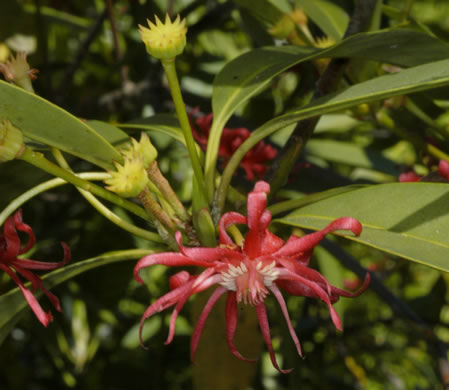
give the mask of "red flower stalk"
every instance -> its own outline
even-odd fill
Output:
[[[64,261],[52,263],[20,258],[18,256],[27,252],[34,246],[35,241],[35,237],[31,227],[22,221],[22,212],[19,210],[5,221],[3,232],[0,236],[0,269],[6,272],[21,290],[26,300],[40,322],[46,327],[53,318],[51,312],[45,313],[36,298],[30,290],[25,287],[18,274],[32,283],[32,290],[38,288],[47,295],[53,305],[58,311],[62,311],[58,298],[45,288],[42,281],[39,276],[35,275],[31,270],[52,270],[63,266],[70,261],[70,251],[67,245],[61,242],[64,250]],[[21,243],[17,231],[21,231],[28,235],[28,241],[25,246],[21,248]]]
[[[264,175],[268,168],[265,163],[271,161],[277,155],[277,150],[263,141],[260,141],[245,155],[241,162],[241,167],[245,170],[246,176],[249,181],[254,181],[256,177],[260,179]],[[249,130],[245,128],[224,128],[221,138],[218,154],[223,160],[223,165],[225,166],[234,153],[240,146],[251,134]],[[194,125],[193,123],[193,113],[190,117],[192,123],[193,133],[196,140],[200,145],[203,150],[206,150],[212,121],[213,117],[212,113],[195,119]]]
[[[214,285],[218,286],[209,299],[200,315],[191,339],[191,356],[193,360],[205,322],[213,306],[222,295],[227,294],[226,307],[226,336],[228,345],[232,353],[241,360],[250,361],[239,353],[233,342],[237,324],[237,304],[241,302],[255,306],[261,330],[274,367],[283,373],[291,371],[280,369],[276,361],[271,339],[268,320],[264,301],[270,292],[275,296],[286,320],[290,334],[296,346],[298,354],[302,356],[299,341],[291,323],[286,304],[279,287],[291,295],[319,298],[328,305],[332,320],[337,328],[341,331],[341,320],[332,305],[340,296],[353,297],[363,292],[368,286],[370,278],[368,273],[362,288],[357,293],[350,293],[332,286],[319,272],[308,267],[313,249],[327,234],[339,230],[350,230],[356,235],[361,234],[362,226],[357,220],[347,217],[337,219],[322,230],[302,237],[292,236],[285,242],[267,229],[271,219],[271,213],[266,209],[269,184],[260,180],[248,196],[247,209],[247,216],[234,212],[225,213],[219,223],[220,246],[215,248],[188,248],[183,246],[180,232],[175,233],[180,253],[171,252],[154,254],[142,258],[135,267],[134,272],[136,280],[143,284],[138,272],[143,268],[157,264],[172,266],[194,266],[205,267],[204,271],[197,275],[191,275],[186,271],[181,271],[170,278],[170,292],[161,297],[147,308],[141,319],[140,328],[140,340],[142,345],[141,332],[145,319],[174,305],[169,328],[169,334],[165,344],[170,343],[173,338],[177,315],[190,297]],[[236,246],[225,229],[234,224],[247,224],[248,232],[242,246]]]

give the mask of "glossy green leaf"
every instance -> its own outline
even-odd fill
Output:
[[[361,168],[373,169],[388,174],[398,176],[399,174],[398,164],[386,157],[380,152],[351,143],[324,139],[311,139],[306,145],[306,152],[314,156],[319,157],[328,161],[346,164]]]
[[[104,168],[111,168],[113,160],[121,161],[122,157],[114,147],[84,122],[63,109],[40,97],[8,83],[0,80],[0,119],[8,119],[30,139],[55,147],[61,150],[84,159]]]
[[[158,114],[150,117],[138,119],[124,124],[120,124],[117,126],[126,131],[141,131],[158,132],[167,135],[176,140],[184,144],[185,144],[184,137],[181,130],[179,126],[179,122],[175,116],[168,114]]]
[[[45,287],[50,289],[80,274],[101,266],[108,265],[120,261],[141,259],[140,258],[155,251],[146,249],[134,249],[134,250],[110,252],[87,260],[68,265],[64,267],[51,272],[42,277]],[[2,343],[14,325],[19,319],[23,312],[29,308],[27,303],[22,293],[18,287],[0,296],[0,312],[2,313],[0,317],[0,343]],[[41,290],[36,290],[35,296],[42,296]]]
[[[87,125],[96,131],[100,135],[106,139],[109,143],[115,146],[119,145],[122,143],[128,141],[129,137],[126,133],[115,126],[106,122],[95,120],[87,120]]]
[[[445,183],[418,183],[399,183],[370,186],[344,193],[307,205],[276,221],[284,224],[313,229],[321,229],[336,218],[348,216],[354,217],[362,223],[364,232],[358,237],[344,234],[346,238],[360,242],[386,252],[444,271],[449,272],[449,186]]]
[[[289,68],[301,62],[317,58],[328,57],[356,57],[381,61],[401,66],[413,66],[443,59],[449,57],[449,46],[441,41],[421,32],[404,29],[394,29],[377,32],[357,34],[346,39],[336,46],[322,50],[313,48],[292,46],[276,47],[267,47],[253,50],[238,57],[226,65],[214,80],[214,85],[212,103],[214,118],[211,128],[208,147],[206,154],[205,170],[208,189],[212,188],[219,142],[222,130],[230,117],[243,103],[266,87],[274,77]],[[421,81],[424,75],[420,75]],[[366,94],[371,93],[367,89]]]
[[[233,2],[244,8],[248,9],[251,13],[254,16],[263,22],[270,25],[274,24],[282,17],[283,13],[274,3],[267,0],[233,0]]]
[[[233,174],[244,155],[257,143],[277,131],[303,119],[332,112],[343,109],[352,107],[362,103],[367,103],[386,98],[439,87],[449,85],[449,60],[442,60],[403,70],[397,73],[378,77],[355,85],[346,89],[319,99],[299,109],[277,117],[253,131],[251,135],[234,153],[223,173],[219,191],[220,195],[216,201],[214,214],[221,213],[224,205],[226,189],[230,182]]]
[[[312,1],[308,0],[295,0],[296,4],[300,7],[303,8],[307,16],[316,24],[320,27],[327,36],[337,41],[341,39],[345,33],[349,18],[346,12],[336,5],[328,1],[322,0],[316,0]]]

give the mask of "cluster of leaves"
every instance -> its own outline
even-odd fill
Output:
[[[337,334],[329,322],[326,309],[303,298],[289,298],[288,305],[307,359],[299,362],[279,313],[272,317],[273,334],[281,335],[276,346],[285,366],[296,368],[291,375],[281,377],[266,366],[267,356],[263,356],[253,388],[364,388],[368,389],[439,388],[441,369],[447,363],[444,346],[449,340],[446,296],[449,240],[448,185],[433,182],[397,183],[400,173],[412,169],[428,177],[437,161],[448,157],[447,92],[449,81],[448,6],[444,0],[377,1],[368,31],[342,39],[355,6],[352,1],[148,1],[8,1],[0,5],[0,49],[33,51],[28,61],[41,72],[34,86],[40,98],[0,81],[0,116],[14,121],[35,148],[56,147],[70,155],[71,168],[77,172],[109,167],[118,154],[114,147],[143,129],[149,133],[159,152],[159,165],[184,202],[192,199],[190,164],[175,117],[161,114],[174,111],[160,64],[148,59],[136,28],[154,14],[179,13],[188,19],[188,45],[177,63],[185,100],[190,107],[214,114],[209,143],[218,143],[221,128],[242,126],[253,129],[252,135],[227,163],[222,178],[223,194],[230,182],[244,192],[253,187],[242,174],[231,175],[248,149],[263,139],[281,151],[298,120],[322,116],[289,181],[275,196],[283,202],[272,205],[277,235],[295,228],[319,229],[338,216],[353,216],[364,225],[363,235],[348,243],[330,239],[315,253],[314,264],[335,286],[358,282],[351,270],[362,278],[364,272],[358,263],[375,271],[371,291],[354,301],[337,303],[337,309],[344,320],[345,333]],[[44,278],[48,287],[54,286],[65,310],[49,331],[37,326],[18,290],[12,290],[8,277],[0,274],[0,340],[2,344],[0,386],[10,389],[35,388],[99,388],[124,389],[143,386],[172,389],[192,387],[192,375],[195,388],[219,388],[218,378],[232,376],[225,368],[202,372],[199,380],[188,360],[189,317],[179,318],[176,343],[164,347],[167,316],[152,317],[143,330],[150,353],[138,347],[138,323],[150,297],[158,297],[168,290],[168,276],[164,268],[153,267],[144,275],[146,290],[131,279],[135,261],[156,244],[127,234],[94,212],[74,188],[66,186],[47,191],[22,205],[25,220],[36,230],[39,256],[53,258],[54,238],[69,243],[75,263]],[[17,197],[50,177],[18,160],[1,165],[0,211]],[[345,74],[332,93],[310,101],[321,71],[330,58],[348,58]],[[302,7],[307,15],[309,36],[297,26],[294,36],[279,36],[277,23],[295,7]],[[216,328],[205,342],[208,355],[220,354],[219,339],[224,339],[224,330]],[[310,37],[317,43],[323,37],[333,38],[335,45],[323,49],[311,44]],[[216,162],[205,154],[206,181]],[[117,208],[115,212],[140,225],[135,217]],[[223,198],[214,204],[218,214],[227,206]],[[119,250],[137,248],[124,254]],[[221,386],[230,388],[226,378]]]

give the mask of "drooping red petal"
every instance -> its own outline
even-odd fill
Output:
[[[62,267],[67,264],[71,260],[71,256],[69,247],[65,243],[61,242],[64,250],[64,257],[63,261],[59,262],[45,262],[28,259],[21,259],[17,258],[12,263],[14,267],[17,265],[23,268],[37,270],[53,270]]]
[[[11,216],[6,219],[4,225],[3,234],[3,238],[6,244],[6,248],[2,253],[1,263],[8,264],[16,259],[20,252],[20,239],[17,232],[15,224],[15,216]],[[15,215],[21,215],[20,209]]]
[[[340,296],[353,298],[358,296],[362,294],[369,286],[371,278],[371,276],[369,272],[367,272],[362,286],[356,291],[354,292],[349,292],[345,290],[343,290],[333,286],[331,288],[331,295],[334,296]]]
[[[235,245],[234,243],[227,233],[226,229],[230,226],[234,224],[247,224],[247,218],[239,213],[235,212],[227,212],[220,218],[219,225],[219,235],[221,244],[230,245]]]
[[[134,277],[139,283],[144,284],[144,282],[139,275],[140,270],[153,265],[158,264],[169,266],[191,266],[212,267],[214,266],[213,262],[209,260],[195,259],[186,256],[182,254],[170,252],[162,252],[164,253],[159,253],[148,255],[139,260],[136,265],[134,269]]]
[[[22,217],[22,212],[20,208],[14,215],[14,219],[15,227],[16,229],[25,233],[28,235],[28,241],[26,245],[19,251],[19,255],[25,253],[29,250],[31,249],[35,242],[35,236],[33,232],[31,227],[23,222]]]
[[[312,250],[315,246],[319,244],[324,237],[328,234],[340,230],[351,230],[357,237],[362,232],[362,225],[355,219],[351,217],[343,217],[337,219],[332,222],[325,228],[320,231],[308,234],[302,237],[294,238],[289,239],[283,247],[273,254],[275,256],[292,256]]]
[[[23,268],[16,264],[14,264],[14,269],[21,275],[32,283],[32,290],[39,289],[47,296],[54,307],[60,312],[63,312],[58,298],[43,286],[43,282],[41,278],[37,275],[28,270]]]
[[[238,319],[237,307],[236,294],[234,291],[229,291],[227,296],[226,305],[225,317],[226,327],[226,337],[228,346],[232,354],[242,361],[252,362],[256,362],[256,359],[249,359],[240,354],[236,347],[234,343],[234,336],[236,331]]]
[[[181,299],[177,302],[175,307],[170,318],[169,331],[167,338],[165,342],[166,345],[170,344],[173,339],[175,332],[176,320],[180,312],[185,304],[193,293],[191,290],[189,293],[183,296],[179,298]],[[190,281],[190,287],[193,283],[193,281]]]
[[[213,248],[208,247],[190,248],[183,246],[182,241],[182,236],[180,232],[176,232],[175,236],[180,252],[185,256],[192,259],[199,260],[206,262],[210,262],[209,267],[212,262],[218,261],[225,257],[242,257],[236,251],[228,248],[223,248],[219,247]]]
[[[175,330],[176,320],[180,312],[185,304],[191,296],[207,289],[213,285],[218,284],[222,280],[221,275],[212,275],[214,272],[214,270],[209,268],[198,276],[199,277],[194,277],[191,281],[191,289],[186,295],[179,300],[174,309],[170,318],[169,333],[165,344],[170,344],[174,336]]]
[[[147,349],[143,342],[142,335],[142,331],[145,320],[153,315],[166,309],[174,305],[186,296],[187,296],[187,300],[191,294],[191,290],[192,286],[190,282],[175,289],[164,295],[157,300],[148,307],[145,311],[141,318],[139,328],[139,342],[143,348]]]
[[[289,332],[296,347],[298,354],[298,355],[302,357],[302,353],[300,343],[295,331],[291,323],[291,322],[286,304],[281,292],[275,284],[272,285],[268,287],[271,291],[272,291],[278,302],[280,306],[287,324],[289,331]]]
[[[37,300],[31,291],[26,288],[22,282],[12,270],[8,267],[0,263],[0,269],[4,270],[18,286],[22,292],[28,304],[40,322],[41,322],[46,328],[53,318],[51,312],[45,313]]]
[[[277,285],[279,280],[289,280],[296,281],[309,287],[316,295],[320,299],[327,304],[331,315],[331,318],[336,328],[341,331],[342,330],[341,321],[331,302],[330,297],[322,287],[317,283],[313,281],[307,279],[285,268],[281,268],[279,271],[279,276],[276,281]],[[302,293],[301,295],[307,295]],[[308,296],[313,296],[312,294]],[[289,291],[290,293],[293,291]]]
[[[191,338],[191,359],[193,363],[194,358],[204,326],[207,319],[213,307],[218,300],[223,294],[227,292],[226,288],[218,287],[212,294],[203,309],[197,322]]]
[[[191,279],[191,275],[186,271],[181,271],[169,277],[169,285],[171,290],[173,290],[181,286]]]
[[[292,371],[292,369],[283,370],[278,366],[272,344],[268,320],[266,310],[264,303],[259,303],[261,304],[256,305],[256,310],[258,318],[260,328],[266,345],[269,352],[270,358],[273,365],[277,370],[284,374],[286,374]]]
[[[286,259],[281,258],[277,260],[281,265],[293,272],[309,280],[316,282],[321,285],[325,287],[329,295],[331,294],[331,286],[327,279],[323,275],[317,271],[313,269],[303,265],[300,263]]]

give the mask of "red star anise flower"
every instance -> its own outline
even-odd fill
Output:
[[[34,246],[35,241],[35,237],[31,227],[22,221],[22,212],[19,210],[5,221],[3,231],[0,235],[0,269],[6,272],[19,287],[28,303],[38,319],[46,327],[53,318],[51,312],[45,313],[36,298],[30,290],[25,287],[18,275],[19,275],[31,282],[33,291],[37,288],[41,290],[49,299],[57,311],[62,311],[58,298],[45,288],[40,277],[34,274],[32,270],[52,270],[63,266],[69,262],[70,258],[70,251],[67,245],[61,242],[64,250],[64,261],[51,263],[22,258],[17,257],[27,252]],[[28,240],[25,246],[21,247],[20,238],[17,231],[23,232],[28,235]]]
[[[302,237],[292,236],[285,242],[267,229],[271,220],[271,213],[266,209],[269,184],[260,180],[248,196],[247,209],[247,216],[234,212],[225,213],[219,223],[220,246],[213,248],[188,248],[183,246],[180,231],[176,235],[180,253],[171,252],[152,254],[141,259],[134,268],[135,279],[143,284],[138,272],[143,268],[157,264],[172,266],[190,266],[205,267],[204,271],[197,275],[191,275],[186,271],[181,271],[170,278],[170,292],[161,297],[148,307],[141,319],[140,328],[141,333],[145,319],[174,305],[169,328],[169,333],[166,343],[170,343],[173,338],[177,315],[190,297],[214,285],[218,286],[205,305],[194,330],[191,341],[191,356],[193,360],[205,322],[213,306],[222,295],[227,294],[226,307],[226,336],[228,345],[232,353],[241,360],[250,361],[239,353],[233,342],[237,324],[237,304],[241,302],[255,306],[262,334],[269,352],[273,366],[284,374],[290,370],[281,370],[276,361],[271,339],[268,320],[264,301],[270,292],[275,296],[286,320],[290,334],[296,346],[298,354],[302,355],[299,341],[292,325],[284,298],[279,288],[292,295],[318,298],[328,305],[332,320],[337,329],[341,330],[341,321],[332,304],[341,296],[354,297],[363,292],[368,286],[370,278],[368,273],[363,285],[357,293],[350,293],[333,286],[317,271],[308,267],[313,249],[327,234],[339,230],[349,230],[356,235],[361,234],[362,226],[357,220],[347,217],[337,219],[322,230]],[[235,245],[225,229],[234,224],[247,224],[248,232],[242,246]]]
[[[260,179],[269,168],[264,164],[276,158],[277,150],[270,145],[265,143],[264,141],[260,141],[245,155],[240,164],[241,167],[245,170],[246,176],[249,181],[253,181],[257,178]],[[221,138],[219,147],[218,156],[222,158],[224,167],[234,153],[240,146],[251,134],[247,128],[224,128]],[[203,150],[206,150],[211,125],[213,117],[213,113],[200,117],[194,118],[195,110],[190,116],[193,130],[193,134],[196,140],[200,145]]]

